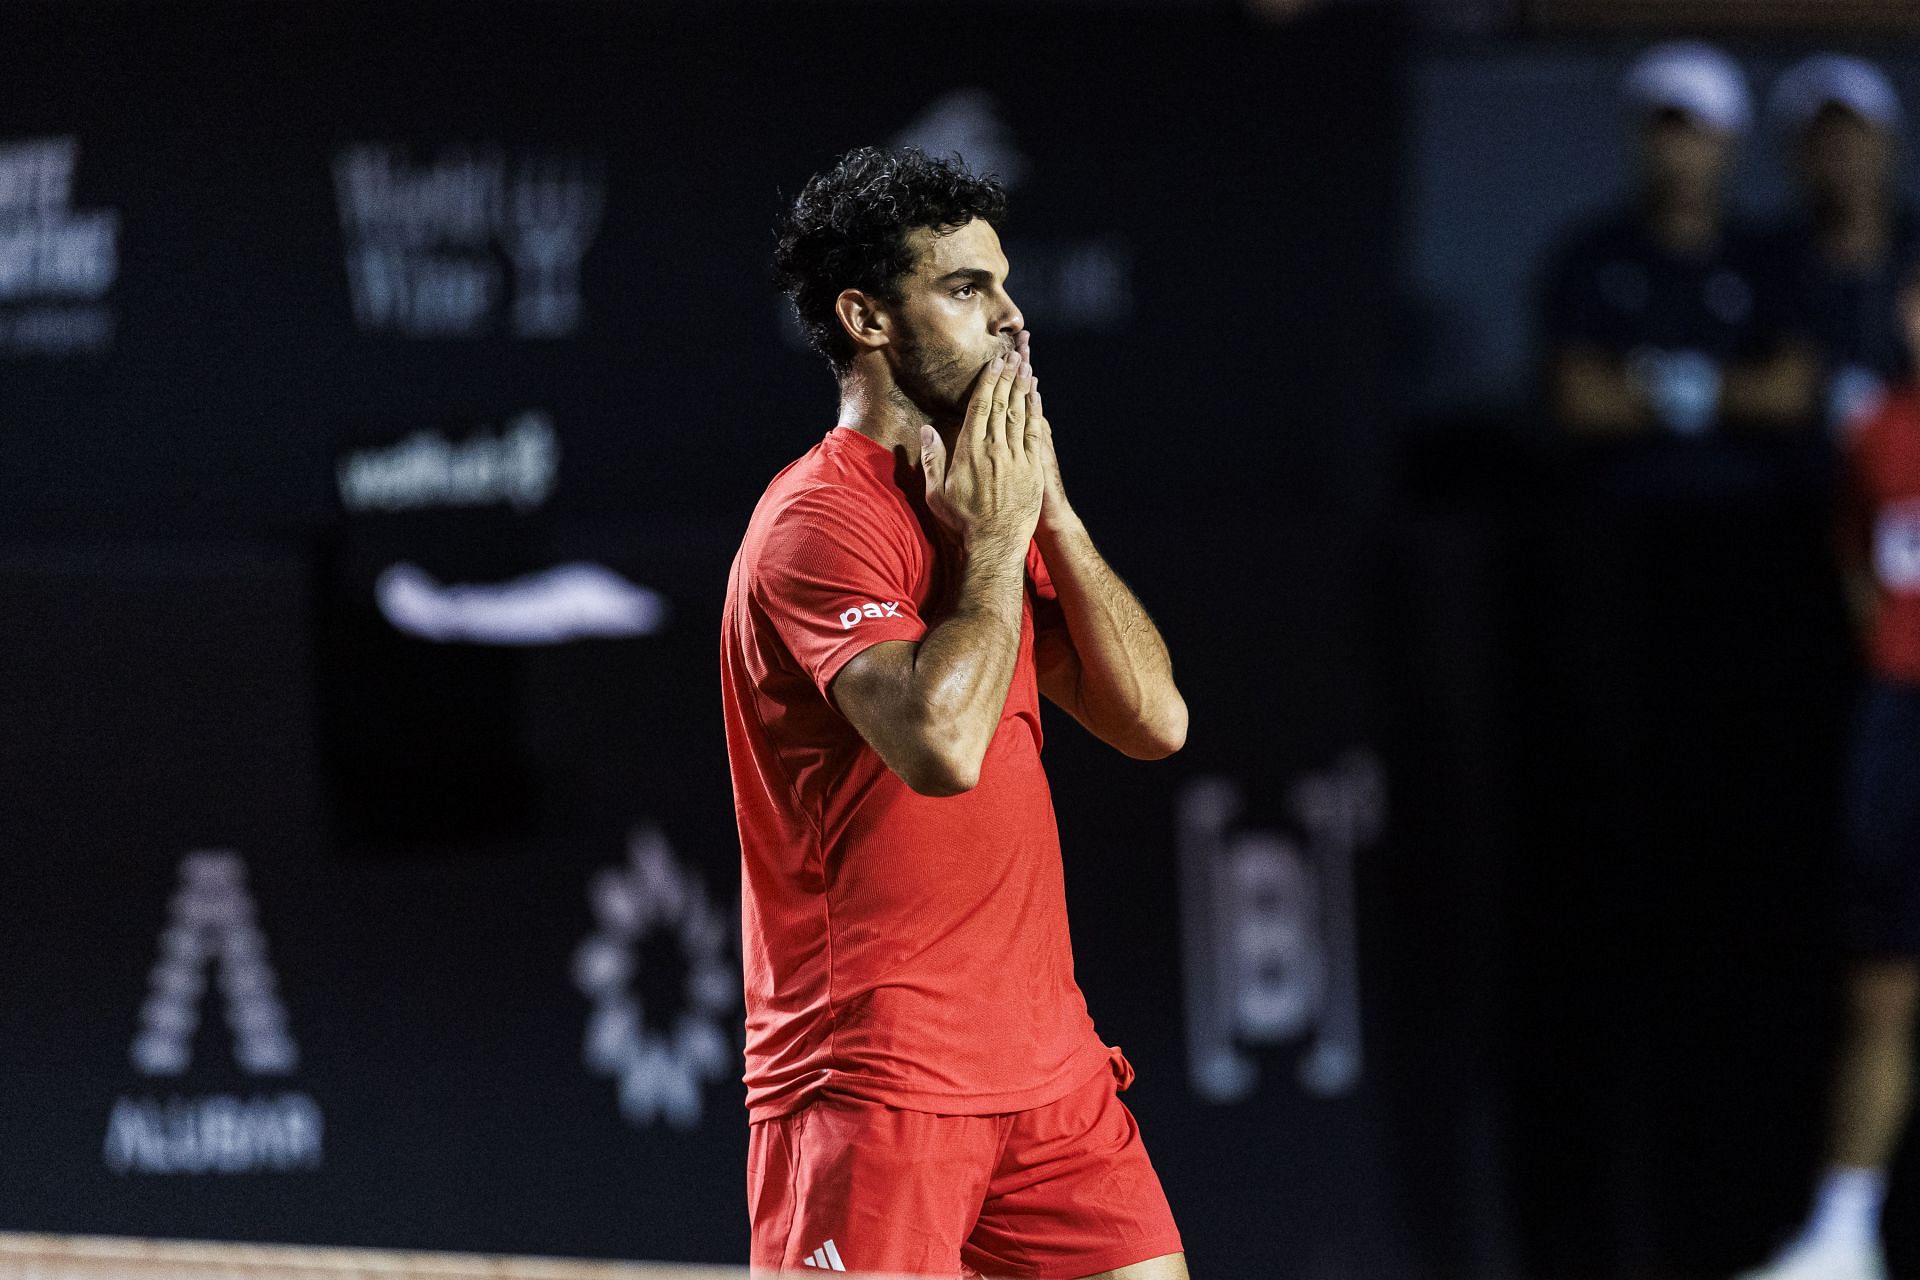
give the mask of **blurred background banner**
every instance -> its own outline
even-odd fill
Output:
[[[5,904],[0,1228],[733,1262],[745,1244],[737,868],[714,660],[722,585],[746,516],[768,478],[833,424],[833,385],[767,284],[772,217],[810,173],[856,143],[914,143],[1001,174],[1013,192],[1012,279],[1057,392],[1064,461],[1080,507],[1183,654],[1200,733],[1175,766],[1137,766],[1062,727],[1049,742],[1084,984],[1101,1029],[1141,1070],[1133,1093],[1191,1246],[1212,1270],[1379,1277],[1413,1265],[1370,1045],[1369,904],[1388,850],[1392,784],[1377,752],[1365,612],[1384,490],[1391,255],[1403,70],[1391,24],[1345,19],[1279,33],[1227,14],[1023,10],[1003,39],[956,41],[936,10],[197,4],[12,8],[0,44],[0,354],[8,462],[0,468]]]
[[[1827,39],[1876,59],[1906,103],[1920,102],[1920,55],[1808,8],[1562,4],[1057,3],[953,12],[936,4],[182,3],[13,4],[0,13],[0,1059],[0,1230],[739,1264],[746,1245],[738,868],[715,658],[723,583],[765,483],[833,425],[834,385],[769,284],[773,218],[811,174],[860,143],[956,151],[1012,191],[1005,241],[1077,509],[1168,638],[1194,727],[1170,762],[1131,763],[1055,718],[1047,739],[1081,982],[1100,1031],[1140,1070],[1129,1094],[1199,1274],[1350,1279],[1723,1276],[1791,1232],[1816,1166],[1838,1014],[1840,773],[1859,664],[1830,560],[1844,393],[1910,373],[1888,315],[1878,365],[1819,353],[1816,389],[1777,431],[1742,434],[1713,419],[1698,360],[1613,353],[1672,392],[1642,439],[1574,443],[1550,373],[1587,273],[1616,304],[1651,287],[1588,234],[1641,180],[1620,82],[1653,38],[1722,31],[1757,107],[1726,184],[1742,217],[1772,226],[1794,205],[1794,156],[1761,95]],[[1782,258],[1771,251],[1705,276],[1708,304],[1751,319]],[[1911,1141],[1885,1216],[1896,1274],[1920,1255]],[[1892,194],[1920,196],[1904,150]]]

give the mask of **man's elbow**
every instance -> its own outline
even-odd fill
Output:
[[[1171,696],[1168,702],[1150,715],[1142,717],[1125,749],[1128,755],[1140,760],[1157,760],[1169,757],[1185,745],[1188,727],[1188,711],[1183,699],[1176,694]]]
[[[978,783],[979,773],[977,766],[971,770],[959,765],[941,762],[920,764],[901,773],[902,779],[910,789],[921,795],[933,798],[945,798],[959,795],[971,790]]]
[[[955,796],[971,790],[979,782],[983,752],[970,749],[953,734],[936,732],[926,735],[897,772],[910,789],[921,795],[938,798]]]

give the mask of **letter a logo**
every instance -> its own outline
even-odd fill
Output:
[[[218,984],[225,997],[237,1065],[253,1076],[289,1075],[298,1065],[298,1049],[287,1028],[287,1018],[267,956],[265,937],[257,926],[255,904],[246,884],[245,863],[229,851],[197,851],[186,856],[180,866],[180,886],[170,902],[168,925],[160,936],[160,956],[150,975],[150,993],[140,1012],[141,1027],[131,1047],[132,1064],[145,1076],[178,1076],[189,1068],[208,968],[218,967]]]

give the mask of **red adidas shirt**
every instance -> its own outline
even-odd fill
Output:
[[[1060,853],[1049,789],[1040,761],[1042,737],[1033,650],[1034,625],[1063,625],[1038,551],[1030,549],[1019,655],[1003,715],[973,790],[945,799],[918,795],[893,773],[828,699],[831,680],[854,655],[878,641],[920,639],[939,620],[948,588],[916,472],[898,468],[889,450],[853,430],[837,428],[774,480],[757,506],[731,571],[722,630],[723,703],[743,861],[743,940],[747,1019],[746,1072],[750,1117],[757,1121],[799,1109],[824,1090],[928,1113],[985,1114],[1034,1108],[1060,1098],[1108,1062],[1073,976]]]
[[[1891,395],[1857,428],[1848,451],[1848,498],[1843,510],[1843,537],[1855,555],[1865,551],[1881,595],[1881,605],[1869,644],[1870,659],[1877,674],[1902,682],[1920,684],[1920,390],[1910,386]]]

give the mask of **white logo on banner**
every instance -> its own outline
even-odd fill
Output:
[[[540,508],[554,490],[559,466],[559,439],[550,415],[538,410],[526,410],[513,417],[497,435],[484,430],[457,442],[436,431],[420,431],[393,445],[354,450],[336,465],[336,476],[342,504],[351,512],[394,512],[436,507],[482,507],[502,503],[523,514]]]
[[[1133,312],[1133,252],[1117,234],[1098,234],[1090,236],[1032,241],[1017,236],[1007,251],[1018,274],[1010,288],[1030,325],[1054,332],[1112,329],[1130,320]],[[895,138],[896,145],[915,146],[933,156],[959,155],[972,172],[996,175],[1010,189],[1021,184],[1032,168],[989,91],[975,87],[960,87],[939,97]]]
[[[173,897],[130,1056],[136,1070],[145,1077],[176,1078],[188,1071],[209,973],[216,971],[237,1066],[250,1077],[287,1077],[300,1061],[246,881],[244,861],[229,851],[200,851],[187,855],[180,867],[180,885]],[[304,1093],[267,1096],[123,1097],[114,1104],[104,1145],[105,1164],[118,1173],[238,1173],[316,1168],[320,1164],[323,1121],[319,1106]]]
[[[1182,793],[1178,812],[1189,1070],[1194,1091],[1209,1102],[1234,1102],[1252,1095],[1260,1077],[1244,1047],[1281,1044],[1312,1035],[1296,1074],[1301,1086],[1319,1097],[1341,1096],[1358,1086],[1362,1064],[1354,873],[1357,853],[1378,840],[1385,824],[1385,776],[1372,754],[1356,750],[1329,770],[1305,775],[1287,789],[1287,810],[1306,838],[1278,831],[1238,828],[1245,801],[1240,787],[1220,777],[1195,779]]]
[[[340,150],[334,164],[336,195],[346,246],[346,264],[356,320],[364,331],[423,338],[470,337],[496,333],[531,339],[567,338],[582,329],[581,262],[601,229],[606,181],[599,165],[577,154],[511,153],[492,147],[449,147],[422,163],[403,145],[359,142]]]
[[[731,930],[696,872],[684,865],[657,827],[636,829],[629,837],[627,866],[598,872],[588,890],[598,927],[575,951],[574,983],[593,1002],[583,1045],[588,1069],[618,1079],[621,1113],[641,1127],[661,1120],[678,1129],[698,1125],[703,1113],[702,1086],[739,1072],[739,1056],[726,1033],[742,999],[742,978],[730,951]],[[639,972],[641,943],[657,932],[676,942],[686,974],[681,1007],[649,1026],[634,982]]]
[[[103,351],[112,345],[115,323],[113,311],[102,300],[118,277],[120,213],[110,209],[75,209],[73,188],[79,155],[79,139],[69,136],[0,143],[0,352],[47,355]]]
[[[500,583],[444,585],[414,564],[402,562],[384,569],[375,583],[375,597],[382,615],[398,630],[426,641],[504,646],[550,645],[590,638],[627,638],[653,635],[665,629],[670,611],[666,598],[649,588],[632,583],[613,570],[592,562],[570,562]]]

